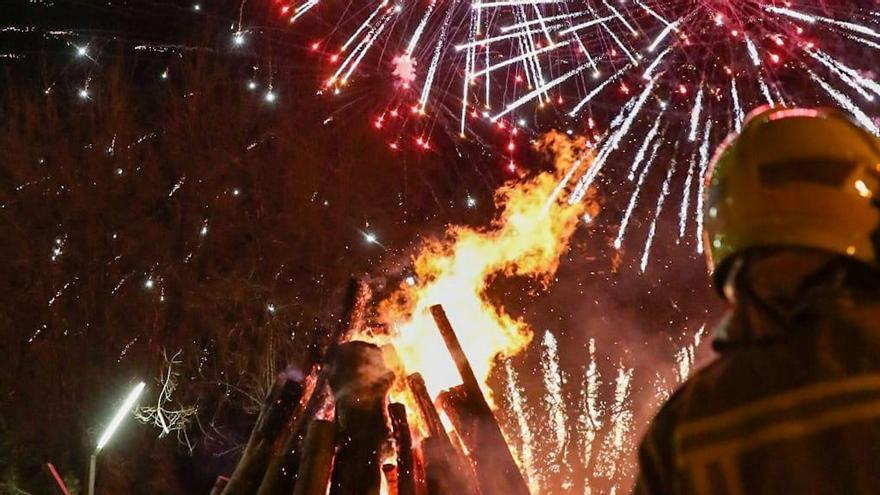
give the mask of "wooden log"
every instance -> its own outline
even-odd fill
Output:
[[[441,494],[448,494],[455,495],[476,493],[476,486],[472,479],[469,463],[456,451],[425,386],[424,381],[419,373],[415,373],[407,376],[407,382],[419,408],[420,413],[428,431],[428,438],[421,441],[421,450],[423,455],[425,475],[425,484],[430,495]]]
[[[406,414],[406,408],[403,404],[397,403],[391,403],[388,408],[389,416],[391,420],[393,435],[394,435],[397,458],[396,472],[397,480],[397,491],[399,495],[415,495],[416,484],[414,468],[413,449],[411,433]]]
[[[239,462],[222,491],[223,495],[250,495],[256,491],[265,472],[267,464],[272,452],[272,446],[277,440],[285,423],[293,412],[301,397],[303,390],[303,385],[293,380],[279,379],[268,394]]]
[[[439,409],[443,410],[451,422],[459,440],[465,446],[471,443],[470,439],[475,433],[476,424],[475,423],[476,419],[473,414],[468,414],[468,409],[471,407],[463,385],[458,385],[439,393],[436,403]]]
[[[382,467],[382,471],[385,481],[386,489],[387,487],[386,495],[399,495],[399,484],[398,469],[396,464],[385,463]]]
[[[463,381],[461,392],[464,396],[463,403],[459,405],[458,413],[469,426],[470,433],[461,435],[472,461],[482,495],[529,495],[529,489],[512,455],[496,419],[483,394],[479,384],[456,335],[443,309],[439,304],[430,308],[433,317]]]
[[[317,360],[313,369],[317,377],[311,394],[295,421],[291,422],[268,464],[257,495],[289,494],[296,482],[296,476],[299,470],[300,448],[305,436],[308,425],[325,401],[325,393],[328,381],[326,364],[334,360],[338,346],[361,319],[368,298],[366,285],[354,278],[349,281],[344,298],[342,317],[330,338],[323,356]]]
[[[329,494],[334,495],[378,495],[381,483],[381,452],[383,443],[389,438],[385,415],[386,395],[394,380],[394,374],[386,368],[380,348],[373,344],[357,341],[351,341],[340,345],[328,373],[330,386],[334,394],[336,419],[338,427],[337,446]]]
[[[336,426],[335,421],[319,420],[311,420],[302,448],[302,454],[293,494],[298,495],[325,495],[330,476],[333,461]]]
[[[210,495],[220,495],[228,482],[229,478],[222,475],[218,475],[212,488]]]
[[[433,402],[428,392],[423,378],[420,373],[414,373],[407,376],[406,380],[409,388],[412,393],[429,436],[436,436],[448,440],[448,436]]]
[[[427,491],[426,480],[425,465],[423,453],[421,447],[417,447],[412,450],[413,456],[413,470],[415,482],[415,495],[430,495]]]

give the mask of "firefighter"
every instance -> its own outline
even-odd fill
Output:
[[[639,449],[640,468],[635,494],[751,495],[776,494],[880,494],[880,225],[880,140],[835,110],[763,108],[749,115],[740,133],[729,137],[712,159],[705,203],[703,238],[715,287],[730,307],[729,315],[713,337],[718,359],[691,377],[669,400],[655,418]]]

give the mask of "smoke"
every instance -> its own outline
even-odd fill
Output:
[[[299,383],[303,382],[305,378],[303,371],[297,366],[293,364],[288,364],[285,369],[278,373],[278,378],[280,379],[292,381]]]

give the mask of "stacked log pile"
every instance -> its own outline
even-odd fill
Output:
[[[269,394],[238,465],[224,486],[220,480],[212,493],[227,495],[282,495],[529,495],[528,489],[452,327],[440,306],[432,307],[432,314],[462,379],[462,384],[440,394],[436,401],[432,400],[420,375],[412,372],[402,380],[413,398],[415,412],[398,402],[388,403],[388,393],[396,377],[385,362],[388,351],[370,343],[345,340],[345,334],[359,315],[357,291],[353,290],[343,328],[329,345],[322,365],[316,366],[306,384],[280,380]],[[441,420],[441,410],[449,419],[453,427],[448,431]],[[419,418],[421,428],[414,428],[408,418]]]

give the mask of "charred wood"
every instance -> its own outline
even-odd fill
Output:
[[[431,307],[431,312],[447,347],[462,378],[463,383],[455,395],[455,411],[464,427],[460,433],[474,466],[480,490],[483,495],[528,495],[529,491],[522,475],[511,453],[497,421],[483,394],[479,384],[456,335],[442,307],[436,305]]]
[[[399,403],[393,403],[389,405],[388,410],[391,421],[397,456],[396,461],[397,493],[400,495],[415,495],[416,484],[414,470],[413,449],[411,433],[406,414],[406,409],[404,405]]]
[[[303,385],[297,381],[279,379],[269,392],[239,462],[223,490],[223,495],[242,495],[255,493],[265,472],[267,463],[284,425],[288,420],[299,402],[303,391]]]
[[[338,325],[329,339],[323,357],[318,359],[313,370],[317,376],[312,392],[298,417],[289,424],[280,446],[274,453],[263,478],[258,495],[273,495],[277,493],[289,494],[293,488],[299,468],[300,454],[299,449],[303,442],[308,425],[325,401],[324,392],[328,385],[327,366],[320,363],[333,362],[339,345],[361,319],[368,297],[366,285],[355,279],[351,279],[347,288],[343,305],[343,313]]]
[[[330,490],[330,495],[378,495],[381,482],[381,450],[389,437],[385,414],[386,395],[394,379],[394,374],[386,368],[380,347],[365,342],[353,341],[339,345],[334,361],[330,363],[328,382],[333,392],[336,406],[335,412],[338,429],[336,452]]]
[[[312,420],[310,424],[302,448],[302,454],[293,495],[325,495],[326,493],[333,462],[336,425],[334,421],[320,420]]]

